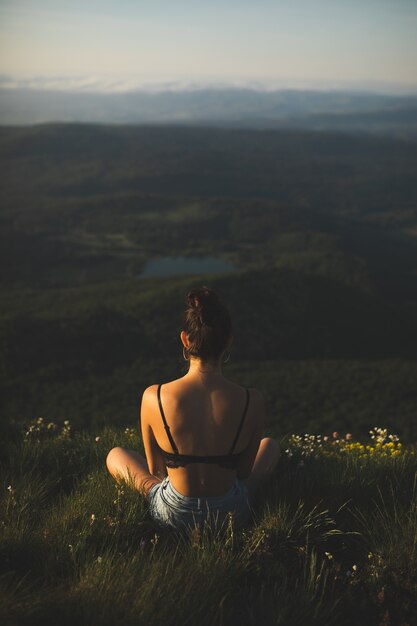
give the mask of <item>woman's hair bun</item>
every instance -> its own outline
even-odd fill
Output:
[[[219,302],[218,296],[216,295],[214,291],[207,287],[203,286],[204,287],[196,288],[189,292],[187,299],[189,305],[191,306],[200,307],[211,302]]]
[[[184,313],[184,329],[186,330],[189,340],[189,353],[194,356],[198,356],[203,359],[216,357],[220,355],[225,348],[232,332],[232,326],[229,312],[215,292],[206,286],[202,286],[194,289],[188,293],[186,302],[187,307]]]
[[[221,306],[220,300],[215,292],[206,286],[202,286],[189,292],[187,299],[187,303],[190,308],[194,309],[202,324],[208,324],[212,321],[217,309]]]

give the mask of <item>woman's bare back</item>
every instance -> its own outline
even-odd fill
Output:
[[[228,454],[235,438],[246,404],[246,390],[221,376],[206,380],[185,376],[161,386],[161,400],[164,412],[171,434],[180,454],[210,456]],[[262,396],[256,389],[250,389],[247,412],[233,453],[241,453],[242,461],[238,470],[226,468],[216,464],[200,463],[189,463],[183,467],[167,468],[170,480],[175,489],[184,495],[203,496],[221,495],[231,487],[237,474],[242,476],[248,463],[251,452],[250,447],[254,448],[253,438],[261,434],[263,425]],[[157,398],[157,384],[146,390],[148,406],[148,421],[158,446],[166,452],[174,452],[164,426]]]

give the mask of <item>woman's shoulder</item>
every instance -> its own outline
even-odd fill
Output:
[[[260,399],[259,400],[264,398],[262,391],[257,388],[253,387],[249,387],[245,388],[247,389],[251,397],[258,399]]]
[[[152,401],[157,397],[158,393],[158,389],[164,385],[164,392],[168,388],[170,388],[172,384],[177,382],[177,380],[167,382],[163,383],[156,383],[149,386],[143,391],[142,397],[142,401]]]
[[[142,407],[147,407],[152,408],[157,406],[158,402],[158,388],[163,384],[152,384],[146,388],[143,392],[141,401]]]
[[[249,394],[250,404],[255,408],[257,412],[261,409],[263,410],[264,406],[264,397],[263,393],[259,389],[252,387],[247,387],[247,390]]]
[[[264,396],[262,392],[258,388],[252,387],[248,387],[235,383],[230,384],[234,388],[233,392],[233,396],[237,399],[242,397],[246,393],[248,397],[248,410],[254,409],[256,413],[257,413],[264,408]]]
[[[153,384],[149,386],[143,391],[142,398],[146,400],[154,396],[157,392],[159,385],[160,384]]]
[[[261,401],[263,398],[263,394],[258,388],[252,387],[248,387],[239,384],[233,383],[233,385],[236,389],[248,391],[250,398],[254,400],[255,401]]]

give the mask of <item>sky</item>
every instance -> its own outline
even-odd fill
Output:
[[[385,84],[415,91],[417,83],[417,0],[76,0],[0,0],[0,73],[4,78],[63,81],[72,87],[91,88],[101,83],[111,89],[141,83],[187,81],[259,82],[265,85],[283,84],[332,86],[355,83],[370,87]]]

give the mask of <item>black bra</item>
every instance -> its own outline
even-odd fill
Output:
[[[236,469],[243,451],[239,453],[232,454],[236,444],[245,419],[249,403],[249,390],[246,388],[246,403],[238,429],[228,455],[212,455],[204,456],[180,454],[171,434],[170,429],[167,423],[163,409],[160,394],[162,384],[159,384],[157,393],[160,411],[166,432],[174,452],[170,453],[164,450],[157,444],[160,451],[165,461],[166,466],[170,468],[175,468],[184,466],[190,463],[199,463],[216,464],[229,469]]]

